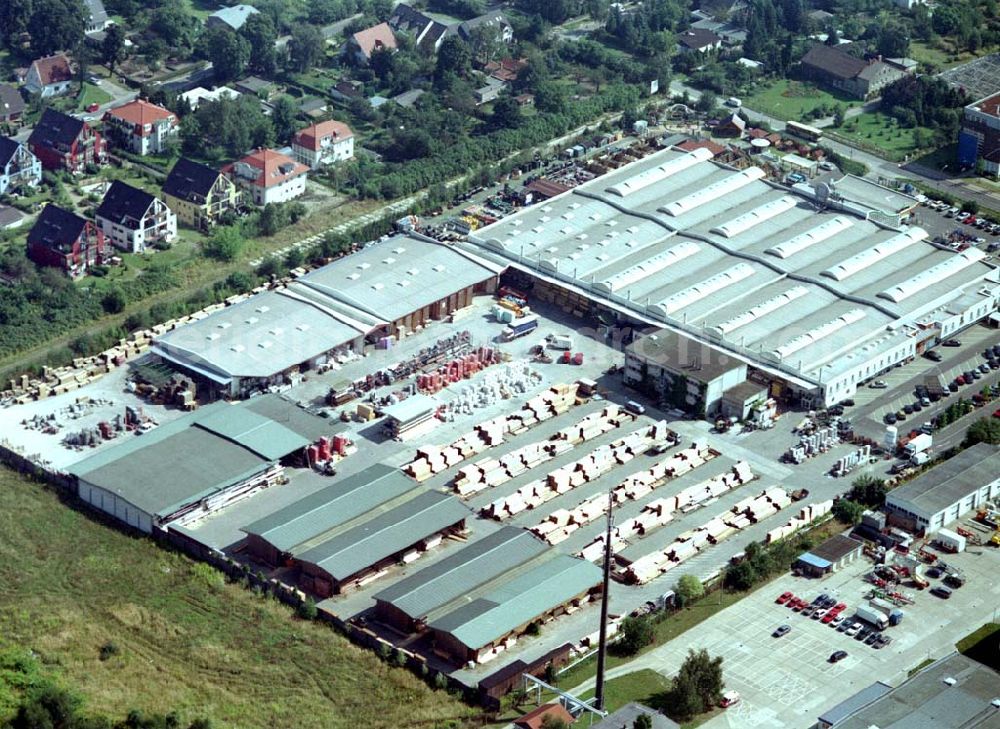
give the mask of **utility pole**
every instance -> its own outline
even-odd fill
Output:
[[[601,613],[599,631],[599,642],[595,698],[595,708],[600,711],[604,711],[604,692],[605,664],[607,645],[607,628],[612,547],[611,543],[613,522],[613,494],[609,489],[607,515],[606,540],[604,553]]]

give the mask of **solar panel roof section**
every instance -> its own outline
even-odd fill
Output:
[[[424,568],[375,595],[375,599],[389,603],[414,619],[418,619],[548,551],[547,545],[522,528],[507,526],[465,547],[433,565]]]
[[[293,555],[301,562],[313,563],[337,580],[342,581],[427,537],[471,516],[470,510],[455,497],[436,491],[425,491],[402,504],[330,537],[302,553]]]
[[[281,552],[291,552],[293,548],[351,521],[380,506],[419,488],[398,469],[382,464],[377,464],[360,472],[300,499],[256,521],[242,529],[245,533],[260,536]]]

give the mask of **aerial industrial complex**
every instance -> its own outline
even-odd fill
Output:
[[[871,405],[883,390],[863,385],[885,377],[886,401],[902,405],[902,374],[931,364],[918,356],[960,336],[990,346],[994,332],[976,324],[996,313],[1000,284],[996,268],[979,249],[948,250],[909,222],[915,199],[850,176],[829,184],[779,186],[755,166],[731,167],[712,161],[710,152],[670,147],[519,210],[456,241],[442,242],[416,231],[385,237],[323,266],[270,284],[121,344],[150,353],[132,367],[109,357],[100,375],[5,411],[3,450],[49,470],[89,507],[275,590],[293,602],[316,601],[320,615],[364,643],[473,689],[492,708],[526,674],[540,675],[596,649],[600,600],[607,594],[613,634],[626,616],[670,607],[681,573],[710,582],[746,556],[748,544],[781,541],[826,519],[847,488],[836,476],[880,466],[876,443],[887,431]],[[849,580],[881,548],[915,559],[942,528],[982,511],[986,521],[1000,519],[1000,450],[981,443],[903,483],[852,535],[830,534],[794,559],[795,580]],[[853,397],[864,410],[853,425],[826,418],[831,406]],[[797,437],[814,440],[807,457],[784,458]],[[601,563],[610,535],[612,584],[606,594]],[[966,372],[970,355],[964,348],[942,370]],[[31,459],[56,439],[56,461]],[[841,719],[860,706],[859,700],[840,709]]]
[[[533,296],[572,310],[596,313],[609,323],[663,327],[728,354],[735,366],[745,361],[759,380],[773,385],[774,393],[788,391],[804,405],[829,405],[852,396],[859,385],[995,312],[1000,289],[996,270],[983,262],[986,253],[973,247],[957,254],[935,246],[921,228],[899,225],[900,216],[917,201],[855,177],[833,184],[782,186],[766,181],[760,168],[735,169],[713,162],[707,149],[684,152],[669,149],[619,169],[472,233],[469,249],[524,274],[534,285]],[[653,361],[674,356],[654,346]]]

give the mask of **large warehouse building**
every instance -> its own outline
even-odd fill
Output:
[[[905,197],[853,177],[831,184],[789,188],[766,181],[761,168],[734,169],[711,161],[708,150],[664,150],[474,232],[467,248],[521,273],[534,296],[605,324],[666,328],[717,348],[750,367],[803,405],[831,404],[851,396],[859,385],[996,311],[1000,279],[977,247],[957,253],[934,246],[922,228],[900,226],[893,212],[906,208]]]
[[[70,472],[76,477],[79,497],[92,506],[116,517],[130,526],[148,533],[165,530],[172,524],[181,525],[230,504],[278,481],[283,473],[282,460],[299,452],[324,430],[324,421],[275,396],[266,396],[240,404],[216,403],[93,456],[75,465]]]
[[[978,508],[988,501],[1000,498],[1000,447],[981,443],[963,451],[889,493],[886,499],[885,509],[890,523],[914,531],[934,532]]]
[[[287,564],[297,571],[302,588],[322,598],[342,593],[376,578],[383,570],[400,561],[409,562],[450,534],[463,532],[471,511],[457,499],[447,494],[420,487],[397,469],[378,464],[305,497],[243,528],[248,537],[248,550],[257,558],[273,566]]]
[[[366,344],[388,336],[402,337],[429,322],[446,318],[450,313],[470,304],[475,293],[493,292],[501,266],[491,264],[466,251],[448,245],[410,236],[396,236],[326,265],[278,289],[265,292],[156,337],[151,351],[228,396],[238,396],[292,380],[300,373],[325,363],[338,352],[361,352]]]

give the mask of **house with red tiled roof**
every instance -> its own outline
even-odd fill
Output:
[[[170,141],[176,138],[178,131],[178,121],[176,115],[169,110],[141,99],[137,99],[121,106],[108,110],[103,118],[106,137],[115,145],[141,155],[162,153]]]
[[[575,721],[573,716],[559,703],[546,703],[527,713],[514,721],[513,724],[516,729],[541,729],[544,725],[547,719],[551,717],[550,721],[558,720],[567,726],[571,725]]]
[[[292,149],[295,160],[314,170],[322,166],[335,162],[352,159],[354,148],[354,133],[344,122],[329,120],[306,127],[298,132],[292,140]]]
[[[71,62],[65,54],[61,53],[35,60],[29,68],[25,77],[25,88],[33,94],[46,98],[67,93],[71,88],[74,76]]]
[[[308,170],[306,166],[275,150],[261,148],[223,168],[223,172],[231,177],[238,187],[246,191],[255,204],[262,205],[285,202],[304,194]]]
[[[508,57],[497,61],[491,61],[485,64],[483,71],[490,76],[504,82],[511,83],[517,80],[521,72],[527,68],[528,64],[527,58],[516,59]]]
[[[348,40],[347,51],[359,65],[365,65],[370,61],[373,53],[380,50],[395,51],[398,46],[394,33],[388,23],[384,22],[356,33]]]
[[[688,139],[674,146],[678,149],[689,152],[699,148],[704,148],[711,152],[714,157],[726,151],[725,147],[711,140],[705,139],[698,140],[692,139]]]

